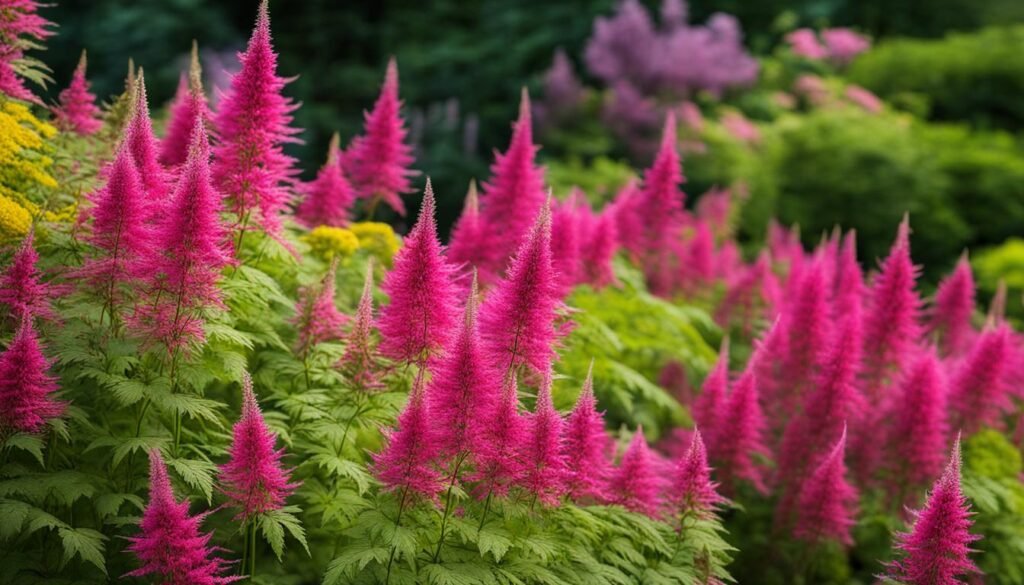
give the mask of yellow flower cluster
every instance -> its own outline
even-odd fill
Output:
[[[28,232],[31,227],[32,221],[32,216],[26,209],[14,201],[0,193],[0,243],[7,243],[17,241],[23,238]]]
[[[54,127],[36,118],[25,104],[0,97],[0,239],[19,239],[29,230],[32,218],[40,210],[25,196],[28,190],[41,187],[52,189],[57,187],[57,181],[48,173],[53,160],[43,153],[47,147],[45,141],[55,136],[57,131]]]
[[[364,249],[377,258],[384,265],[390,268],[394,257],[401,245],[398,238],[389,224],[377,222],[360,222],[351,224],[350,230],[358,239],[360,248]]]
[[[328,226],[318,226],[310,232],[303,238],[310,247],[313,254],[326,261],[330,261],[336,257],[343,259],[352,255],[360,246],[360,241],[353,232],[347,229]]]

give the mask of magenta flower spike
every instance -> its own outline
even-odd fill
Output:
[[[486,236],[485,231],[486,227],[481,220],[479,208],[479,199],[475,180],[471,181],[467,193],[462,212],[454,226],[450,235],[449,244],[446,251],[449,262],[463,272],[472,267],[477,269],[478,277],[482,282],[489,283],[497,280],[497,275],[493,271],[483,274],[488,268],[483,248],[483,240]]]
[[[58,389],[57,380],[48,373],[50,364],[44,355],[36,332],[30,319],[24,319],[9,346],[0,356],[0,429],[6,428],[18,432],[39,432],[48,420],[59,416],[64,412],[66,405],[50,396]]]
[[[459,308],[458,291],[452,266],[448,264],[438,237],[435,217],[436,205],[434,194],[428,177],[419,218],[394,260],[394,264],[382,283],[382,289],[390,298],[390,303],[382,308],[378,324],[382,337],[380,350],[383,355],[399,362],[424,364],[429,359],[438,355],[447,347],[457,328]]]
[[[578,281],[581,262],[581,237],[579,221],[579,211],[573,201],[556,204],[552,212],[552,223],[550,247],[553,267],[555,274],[555,293],[559,299],[565,298]]]
[[[212,533],[203,534],[200,530],[201,523],[211,512],[190,516],[188,499],[178,502],[175,498],[165,464],[158,450],[153,450],[149,452],[150,462],[150,495],[140,523],[141,534],[127,538],[130,542],[126,550],[131,552],[141,561],[142,567],[125,574],[132,577],[157,576],[164,585],[221,585],[240,580],[240,576],[223,576],[230,563],[223,559],[212,556],[218,549],[209,545]]]
[[[729,501],[717,492],[717,484],[711,480],[711,468],[708,463],[706,448],[700,431],[695,428],[689,447],[683,455],[674,463],[671,476],[671,485],[668,492],[667,498],[673,507],[675,514],[693,515],[699,518],[710,518],[714,516],[719,507]]]
[[[939,337],[941,349],[945,355],[959,355],[966,352],[972,340],[973,333],[971,319],[975,309],[975,284],[969,261],[965,252],[959,260],[953,273],[941,282],[935,295],[934,304],[930,313],[929,329]]]
[[[304,198],[296,212],[297,217],[310,228],[322,225],[342,227],[349,223],[355,196],[353,188],[344,174],[340,160],[339,136],[336,132],[331,139],[326,163],[322,166],[314,180],[304,186]]]
[[[400,195],[412,191],[410,178],[416,174],[410,167],[414,160],[411,145],[406,143],[407,133],[400,111],[402,103],[399,98],[399,85],[397,64],[393,56],[389,61],[381,91],[372,111],[364,113],[364,134],[354,141],[346,155],[346,167],[361,198],[373,201],[382,200],[404,218],[406,210]]]
[[[229,461],[220,467],[220,482],[231,507],[239,510],[235,518],[245,523],[262,514],[283,508],[286,498],[301,485],[290,481],[290,471],[283,467],[281,460],[285,453],[284,449],[275,449],[276,436],[267,426],[254,393],[251,376],[246,371],[243,375],[243,400],[241,417],[233,428],[233,437],[229,452]]]
[[[501,497],[507,495],[510,486],[519,482],[526,472],[527,463],[524,459],[523,446],[527,443],[529,435],[528,421],[519,413],[516,376],[512,375],[507,377],[498,400],[485,418],[486,423],[473,448],[475,471],[469,479],[478,483],[477,495],[482,498],[491,494]]]
[[[39,257],[34,248],[34,231],[30,231],[13,257],[10,265],[0,277],[0,303],[6,307],[9,316],[16,322],[37,317],[53,320],[57,318],[50,304],[52,293],[50,285],[42,281],[37,265]]]
[[[347,375],[352,383],[362,390],[376,390],[382,386],[377,365],[377,352],[373,345],[372,332],[374,323],[373,310],[373,277],[374,265],[372,257],[368,263],[363,289],[352,326],[346,340],[346,348],[338,364]]]
[[[931,479],[940,473],[944,463],[948,435],[946,382],[940,363],[932,350],[922,350],[915,362],[900,383],[888,416],[890,422],[886,444],[891,446],[892,452],[886,466],[893,473],[894,481],[890,488],[892,494],[903,493],[908,501],[917,493],[907,493],[906,484],[914,488],[924,488]]]
[[[614,199],[605,212],[611,214],[614,219],[620,244],[629,251],[632,257],[639,258],[644,250],[645,229],[639,210],[641,192],[634,179],[630,179],[627,183],[616,195]]]
[[[614,471],[609,483],[609,495],[611,503],[618,504],[631,511],[641,513],[653,518],[660,517],[660,495],[665,486],[659,471],[657,458],[651,451],[640,427],[635,432],[618,466]]]
[[[961,429],[964,433],[972,433],[984,426],[1002,428],[1001,416],[1013,409],[1007,379],[1011,366],[1012,350],[1011,330],[1004,324],[988,330],[979,335],[973,346],[950,379],[950,398],[953,411],[953,428]]]
[[[300,291],[300,299],[296,307],[296,315],[291,323],[298,328],[297,352],[305,355],[313,346],[328,341],[341,339],[343,335],[342,327],[348,322],[349,318],[337,309],[335,298],[337,262],[333,262],[318,286],[304,287]]]
[[[677,238],[682,220],[685,195],[679,188],[685,179],[682,174],[677,145],[676,124],[674,114],[670,111],[666,117],[661,146],[651,167],[645,171],[643,185],[635,204],[634,213],[643,213],[644,230],[640,247],[645,258],[645,271],[653,293],[664,295],[671,290],[673,273],[669,251]]]
[[[829,326],[830,321],[829,292],[822,260],[812,262],[800,272],[798,283],[782,317],[787,335],[785,356],[782,362],[782,370],[785,374],[786,383],[781,386],[782,393],[767,397],[774,408],[770,411],[774,418],[784,412],[792,412],[800,403],[813,384],[824,357],[824,351],[831,333]]]
[[[16,66],[18,62],[24,60],[26,47],[32,47],[56,33],[50,29],[54,24],[38,14],[39,7],[48,6],[33,0],[1,0],[0,5],[0,39],[3,39],[3,49],[0,53],[0,92],[13,98],[40,104],[41,102],[26,86]]]
[[[755,457],[768,455],[764,440],[766,423],[758,401],[758,390],[753,370],[749,367],[738,379],[723,407],[723,423],[717,432],[719,437],[729,437],[714,446],[712,452],[719,472],[719,477],[724,493],[728,495],[734,494],[738,480],[747,480],[760,492],[765,492],[763,472]]]
[[[551,394],[551,373],[545,376],[538,393],[534,412],[527,416],[527,439],[523,451],[525,467],[520,483],[527,491],[535,496],[540,503],[550,506],[557,506],[566,490],[567,462],[564,447],[564,421],[554,406]]]
[[[480,222],[485,227],[482,231],[483,261],[481,267],[481,278],[494,274],[500,274],[513,254],[530,233],[532,224],[545,203],[544,169],[535,165],[536,153],[540,147],[533,145],[529,96],[524,87],[518,117],[508,149],[505,153],[495,153],[495,160],[491,167],[491,179],[483,184],[483,190],[480,200]]]
[[[158,159],[160,147],[153,130],[147,99],[147,94],[143,72],[140,67],[137,77],[132,115],[125,128],[122,140],[132,157],[145,190],[149,221],[156,221],[159,216],[173,204],[171,188],[173,181]]]
[[[717,431],[721,428],[724,405],[727,397],[729,381],[729,342],[727,336],[722,342],[716,363],[703,382],[700,393],[693,405],[693,417],[698,427],[703,428],[713,451],[717,444]]]
[[[282,214],[289,203],[291,187],[297,174],[295,159],[284,153],[283,146],[288,143],[296,143],[299,130],[292,127],[292,112],[299,106],[280,92],[290,80],[277,76],[277,54],[273,51],[267,1],[263,0],[260,5],[255,26],[245,52],[240,54],[241,70],[231,78],[230,86],[220,98],[214,125],[219,140],[214,152],[213,176],[216,184],[229,202],[229,207],[238,217],[239,229],[250,229],[254,224],[273,237],[280,237],[282,228]]]
[[[965,575],[980,574],[980,570],[968,556],[975,551],[969,546],[982,537],[969,533],[972,523],[970,505],[961,488],[960,481],[960,444],[959,437],[954,445],[950,460],[943,474],[935,483],[922,509],[914,512],[914,522],[909,532],[897,534],[895,547],[901,554],[901,558],[891,563],[888,569],[888,577],[909,585],[959,585],[970,582],[959,578]]]
[[[85,76],[87,63],[85,50],[83,50],[79,63],[74,72],[69,86],[61,92],[58,97],[59,104],[52,109],[57,128],[84,136],[95,134],[102,126],[102,122],[99,117],[100,110],[96,103],[96,97],[90,90],[90,85]]]
[[[865,288],[862,270],[857,259],[856,242],[856,233],[851,230],[845,237],[838,256],[836,270],[834,275],[832,297],[832,314],[836,317],[842,317],[848,315],[856,315],[857,320],[862,319]]]
[[[593,392],[592,365],[583,384],[582,391],[573,410],[566,421],[564,448],[566,464],[566,483],[568,496],[577,502],[602,501],[608,498],[608,482],[613,471],[610,457],[613,453],[614,447],[609,436],[606,432],[602,413],[597,410],[597,402]]]
[[[826,457],[819,463],[814,471],[802,484],[797,511],[797,523],[794,530],[794,537],[809,542],[832,540],[851,547],[853,541],[850,531],[855,522],[858,498],[858,491],[847,481],[845,459],[846,431],[845,426],[840,437]]]
[[[397,428],[385,434],[386,445],[381,452],[373,456],[373,469],[376,476],[384,485],[386,490],[402,490],[404,494],[412,494],[433,501],[442,488],[441,476],[434,464],[440,445],[433,430],[424,390],[422,374],[416,380],[407,404],[397,420]]]
[[[693,231],[685,245],[685,253],[681,256],[680,265],[680,283],[683,290],[691,294],[699,293],[704,290],[714,281],[716,268],[722,268],[716,265],[716,258],[714,238],[710,228],[706,221],[695,218],[691,225]]]
[[[551,215],[549,206],[545,205],[541,210],[532,229],[522,243],[509,268],[506,278],[498,283],[481,307],[480,322],[481,336],[489,353],[503,370],[508,371],[523,365],[542,375],[549,370],[555,354],[554,346],[559,335],[554,322],[560,301],[556,294],[550,247],[551,233]]]
[[[211,114],[203,87],[197,42],[193,41],[189,70],[187,74],[182,74],[177,92],[170,108],[166,134],[160,144],[159,161],[168,168],[174,168],[186,163],[192,132],[197,119],[207,121],[211,119]]]
[[[582,244],[582,268],[584,273],[583,280],[596,288],[617,284],[617,279],[614,272],[613,262],[620,245],[618,231],[618,226],[612,208],[606,208],[592,220],[593,222],[587,238]]]

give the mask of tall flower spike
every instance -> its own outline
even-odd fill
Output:
[[[527,441],[524,447],[524,460],[527,466],[521,484],[542,503],[551,506],[557,505],[566,488],[566,458],[563,448],[564,434],[564,421],[553,405],[551,393],[551,373],[545,376],[538,393],[535,409],[527,419]]]
[[[241,417],[233,428],[233,439],[228,451],[230,460],[220,468],[220,481],[231,506],[239,511],[235,518],[247,522],[256,516],[282,508],[287,497],[292,494],[300,484],[290,482],[290,471],[283,467],[281,460],[285,452],[283,448],[275,449],[276,436],[267,426],[255,396],[251,377],[246,371],[243,375],[243,400]]]
[[[845,425],[838,441],[827,455],[803,484],[799,498],[798,518],[794,533],[796,538],[811,542],[826,540],[834,540],[847,546],[853,545],[853,540],[849,531],[855,522],[858,494],[856,490],[846,479],[846,467],[844,462],[846,439]]]
[[[613,453],[613,446],[609,436],[605,430],[603,416],[597,409],[597,405],[593,390],[592,364],[591,364],[580,395],[574,408],[567,419],[565,427],[565,442],[567,490],[570,497],[576,502],[601,501],[607,498],[607,485],[612,473],[610,457]]]
[[[785,420],[783,413],[794,411],[811,387],[824,358],[824,350],[830,337],[829,324],[830,311],[828,303],[829,292],[822,260],[816,260],[800,272],[798,284],[782,316],[787,334],[786,352],[781,366],[787,380],[779,393],[765,397],[772,408],[768,411],[774,420]]]
[[[136,87],[133,94],[132,112],[123,134],[123,142],[127,147],[134,161],[144,188],[150,220],[155,220],[164,210],[173,205],[171,197],[172,180],[158,160],[159,144],[153,131],[147,99],[144,73],[140,67],[135,83]]]
[[[509,268],[507,277],[499,283],[487,298],[481,309],[481,335],[489,352],[504,370],[510,370],[521,365],[526,365],[541,375],[548,371],[555,352],[553,347],[558,335],[554,322],[560,301],[556,295],[550,247],[551,233],[551,213],[547,203],[541,210],[531,231],[523,241]]]
[[[506,267],[506,263],[530,232],[532,223],[545,204],[544,179],[544,169],[535,165],[535,157],[539,148],[533,144],[529,95],[523,88],[518,119],[515,124],[508,150],[504,154],[495,152],[495,160],[491,167],[491,179],[483,184],[483,191],[480,201],[481,210],[480,221],[485,226],[484,237],[480,244],[484,255],[481,268],[481,277],[499,273]]]
[[[375,474],[388,490],[406,490],[426,499],[435,499],[442,488],[441,476],[433,464],[439,452],[439,445],[433,432],[423,386],[422,372],[416,379],[407,404],[397,421],[397,428],[386,434],[386,447],[373,457],[373,466]]]
[[[0,304],[5,305],[10,316],[17,322],[34,317],[41,317],[47,319],[57,318],[50,304],[51,287],[42,281],[37,265],[39,257],[34,248],[34,231],[30,231],[13,257],[12,262],[0,278]]]
[[[938,335],[943,353],[947,355],[958,355],[964,353],[970,344],[972,335],[971,320],[975,307],[975,283],[967,255],[965,251],[959,260],[953,273],[941,282],[936,293],[929,324],[931,331]]]
[[[509,487],[521,479],[526,470],[522,446],[527,443],[529,430],[526,421],[518,410],[518,396],[516,376],[512,375],[507,377],[499,399],[494,405],[492,410],[485,418],[484,432],[477,439],[473,454],[476,471],[469,479],[479,483],[477,495],[483,497],[490,493],[497,496],[507,495]]]
[[[99,118],[101,109],[95,104],[96,98],[90,90],[90,85],[86,78],[86,52],[83,50],[79,63],[74,72],[69,86],[58,95],[59,105],[53,108],[53,112],[56,124],[61,130],[71,131],[83,136],[88,136],[96,133],[102,126],[102,122]]]
[[[981,334],[968,354],[956,371],[950,382],[951,405],[954,411],[954,428],[958,428],[967,433],[972,433],[984,426],[1002,427],[1001,415],[1011,410],[1012,406],[1008,391],[1007,374],[1011,367],[1012,351],[1011,329],[1005,324],[988,330]]]
[[[578,215],[580,212],[572,201],[557,204],[552,213],[552,231],[550,247],[553,267],[555,272],[556,294],[559,298],[564,298],[578,281],[578,275],[580,267],[581,245]]]
[[[38,432],[48,420],[59,416],[64,412],[65,404],[52,398],[51,394],[58,389],[56,379],[47,373],[50,365],[43,353],[42,348],[30,319],[24,319],[9,346],[0,356],[0,428],[11,429],[16,432]]]
[[[582,245],[582,263],[585,281],[598,288],[617,283],[617,279],[614,272],[613,261],[620,245],[616,218],[610,208],[605,208],[595,219],[587,239]]]
[[[699,427],[703,429],[713,450],[717,444],[717,437],[716,432],[724,421],[720,418],[724,415],[723,409],[727,394],[729,379],[729,344],[728,337],[723,339],[716,363],[705,379],[701,388],[701,392],[693,405],[693,417]]]
[[[404,217],[407,211],[400,195],[412,191],[410,180],[416,173],[409,168],[413,162],[412,147],[406,143],[407,133],[400,112],[399,85],[397,64],[393,56],[389,61],[381,91],[372,111],[364,113],[364,134],[354,141],[346,155],[346,168],[349,172],[361,198],[386,203],[400,215]]]
[[[449,343],[455,332],[459,311],[458,290],[455,284],[454,271],[443,255],[443,248],[438,238],[435,218],[436,206],[434,194],[428,177],[419,218],[394,260],[394,265],[383,280],[382,289],[390,298],[390,302],[382,309],[378,324],[382,336],[381,353],[397,361],[423,364],[430,358],[439,354]]]
[[[940,473],[944,462],[948,434],[946,384],[940,364],[933,351],[923,349],[900,383],[889,416],[888,436],[885,444],[892,446],[891,459],[885,463],[893,478],[893,484],[889,486],[893,493],[902,493],[908,501],[915,493],[907,493],[907,487],[924,488],[931,479]]]
[[[340,160],[340,136],[335,132],[330,142],[326,163],[321,167],[314,181],[304,186],[304,197],[295,214],[310,228],[323,225],[342,227],[349,223],[351,211],[355,196],[353,189],[343,172]]]
[[[720,505],[729,501],[717,493],[717,484],[711,480],[711,469],[708,463],[705,445],[700,431],[695,428],[688,450],[673,465],[670,488],[668,492],[668,500],[672,504],[674,514],[693,515],[699,518],[709,518],[713,516]]]
[[[131,320],[144,336],[160,342],[170,351],[203,339],[204,314],[210,307],[223,307],[219,285],[222,269],[231,262],[231,254],[226,241],[227,234],[220,218],[220,195],[210,184],[209,146],[204,124],[197,118],[193,131],[189,157],[182,169],[174,191],[168,220],[159,225],[154,237],[154,252],[140,265],[140,273],[151,275],[148,292],[152,300],[139,305]]]
[[[659,294],[666,294],[671,288],[671,268],[668,257],[672,242],[677,238],[681,226],[683,205],[685,197],[679,186],[684,182],[678,151],[675,116],[671,111],[666,116],[661,146],[651,167],[645,170],[643,184],[633,213],[643,213],[645,227],[640,248],[645,259],[645,270],[653,291]]]
[[[238,217],[240,230],[256,225],[273,237],[280,237],[282,228],[281,215],[290,200],[289,190],[296,176],[295,159],[284,153],[283,145],[297,142],[298,129],[292,127],[292,113],[298,106],[280,93],[289,80],[276,75],[277,56],[272,47],[267,0],[260,3],[255,27],[245,52],[240,54],[241,70],[231,78],[230,86],[221,98],[214,124],[219,140],[214,152],[213,176],[218,187],[229,200],[229,207]]]
[[[352,382],[359,388],[365,390],[374,390],[382,387],[378,371],[376,351],[372,344],[373,312],[373,277],[374,265],[371,257],[367,266],[367,272],[362,293],[352,327],[347,337],[347,344],[345,352],[340,359],[339,364]]]
[[[969,557],[972,543],[982,537],[969,533],[972,522],[969,502],[962,492],[960,481],[960,441],[958,436],[949,462],[943,474],[935,483],[922,509],[914,513],[914,522],[909,533],[897,534],[895,547],[903,557],[889,564],[888,577],[908,585],[955,585],[967,583],[958,577],[971,574],[980,574],[980,570]]]
[[[475,267],[482,282],[492,282],[497,279],[495,274],[481,274],[486,269],[485,256],[481,245],[485,234],[485,226],[481,223],[478,194],[475,180],[471,180],[462,212],[454,226],[450,235],[447,256],[450,262],[461,270],[471,267]]]
[[[335,301],[335,297],[337,261],[335,260],[317,287],[304,287],[300,292],[300,299],[296,308],[296,316],[292,322],[298,329],[298,353],[305,354],[315,345],[332,340],[341,339],[343,335],[342,328],[348,321],[348,317],[338,310]]]
[[[862,319],[863,311],[864,283],[862,270],[857,259],[856,244],[856,233],[851,230],[845,237],[838,257],[832,292],[832,314],[836,317],[851,316],[856,315],[855,319]]]
[[[660,497],[664,484],[657,469],[658,461],[650,450],[641,428],[637,428],[610,481],[609,494],[612,503],[619,504],[632,511],[642,513],[656,519],[660,512]]]
[[[730,438],[717,443],[712,452],[720,472],[719,477],[724,492],[728,495],[735,493],[738,480],[748,480],[758,491],[765,492],[762,468],[756,460],[756,456],[767,456],[768,451],[764,444],[765,422],[758,400],[758,391],[754,374],[749,366],[737,381],[723,408],[724,421],[719,431],[719,436]]]
[[[130,543],[126,549],[134,554],[142,563],[141,567],[124,575],[136,577],[157,575],[165,585],[221,585],[240,580],[241,576],[223,576],[224,571],[228,568],[229,561],[212,556],[217,549],[208,545],[213,534],[200,532],[200,525],[210,512],[190,517],[188,499],[178,502],[175,498],[164,462],[158,450],[153,450],[149,452],[150,462],[150,495],[140,523],[141,535],[128,537]]]
[[[178,167],[187,160],[191,135],[197,119],[209,120],[211,115],[202,83],[202,72],[200,64],[197,41],[193,40],[188,74],[182,74],[176,95],[171,105],[166,134],[162,141],[159,158],[161,162],[169,168]]]

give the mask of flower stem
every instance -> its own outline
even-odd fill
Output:
[[[464,452],[458,456],[452,472],[447,490],[445,507],[440,527],[440,533],[438,543],[433,558],[434,563],[439,561],[441,552],[445,538],[447,523],[451,509],[453,489],[458,476],[458,472],[468,453]]]
[[[408,494],[408,487],[402,489],[402,495],[399,506],[398,513],[397,513],[394,527],[396,531],[399,526],[400,520],[405,507]],[[385,585],[388,585],[390,580],[390,576],[397,548],[394,544],[392,544],[388,563],[385,581]]]

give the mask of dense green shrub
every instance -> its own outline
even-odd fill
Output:
[[[1008,290],[1006,310],[1011,317],[1021,318],[1024,314],[1021,297],[1024,292],[1024,240],[1017,238],[1012,238],[999,246],[981,251],[971,260],[976,273],[978,286],[985,295],[990,296],[994,294],[1001,279],[1005,282]]]

